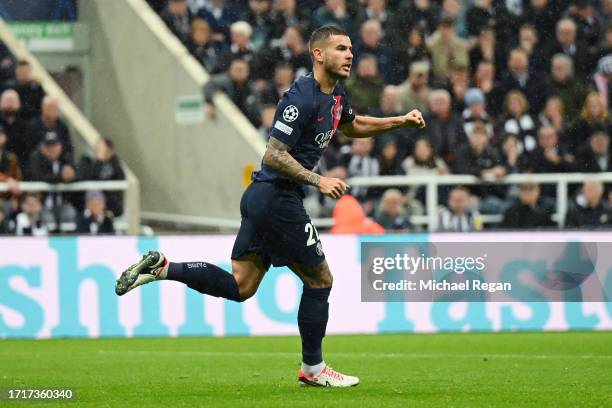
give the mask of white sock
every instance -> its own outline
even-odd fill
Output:
[[[312,377],[317,375],[320,374],[325,366],[325,362],[323,360],[322,362],[316,365],[308,365],[304,363],[302,363],[301,370],[307,375]]]

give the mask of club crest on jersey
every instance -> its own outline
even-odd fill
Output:
[[[291,122],[295,121],[298,117],[299,116],[299,112],[298,108],[294,105],[288,105],[283,111],[282,115],[283,119],[287,122]]]

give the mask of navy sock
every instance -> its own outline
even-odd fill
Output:
[[[235,279],[232,274],[210,263],[202,262],[175,263],[171,262],[167,274],[167,279],[181,282],[193,289],[199,292],[210,295],[236,301],[240,301],[239,289]]]
[[[298,312],[298,323],[302,344],[302,362],[308,365],[317,365],[323,361],[322,354],[322,341],[325,335],[328,318],[328,309],[329,305],[328,300],[331,288],[309,288],[304,285]]]

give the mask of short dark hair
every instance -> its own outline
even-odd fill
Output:
[[[327,39],[334,35],[347,36],[348,38],[349,34],[345,30],[337,26],[333,25],[325,25],[313,31],[310,37],[308,45],[310,51],[312,54],[313,47],[315,44]]]

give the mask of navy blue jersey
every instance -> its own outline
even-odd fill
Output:
[[[319,82],[310,74],[298,79],[284,94],[278,104],[270,136],[275,138],[291,147],[290,153],[305,169],[312,170],[317,164],[339,126],[353,121],[355,116],[342,85],[336,85],[332,93],[328,94],[321,92]],[[268,167],[262,163],[261,170],[255,176],[255,181],[271,181],[281,179],[287,179],[287,177]]]

